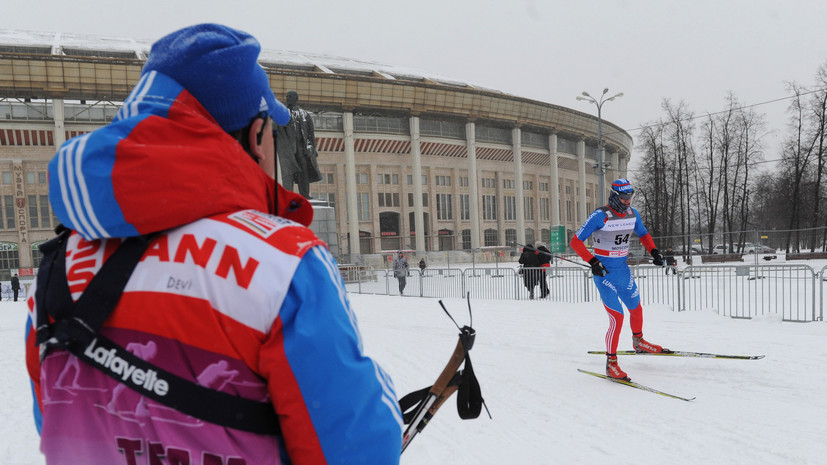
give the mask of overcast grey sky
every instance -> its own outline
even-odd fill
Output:
[[[32,0],[22,3],[3,0],[4,5],[0,28],[90,34],[153,40],[183,26],[201,22],[220,22],[249,32],[259,38],[264,48],[319,53],[418,69],[513,94],[597,114],[594,105],[574,100],[584,89],[596,96],[606,87],[625,96],[603,106],[603,118],[624,128],[636,139],[640,126],[662,116],[662,99],[683,100],[698,114],[720,111],[730,90],[745,104],[758,104],[789,96],[785,81],[811,86],[818,67],[827,62],[827,2],[811,0],[582,0],[560,1],[526,0],[422,0],[401,2],[390,0],[205,1],[201,0]],[[785,111],[789,100],[757,106],[755,110],[767,114],[770,133],[765,140],[772,151],[766,158],[775,158],[778,143],[785,133]]]

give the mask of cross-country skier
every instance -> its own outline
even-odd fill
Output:
[[[652,256],[654,265],[663,267],[664,259],[644,225],[637,210],[631,206],[634,190],[628,179],[618,179],[612,183],[608,205],[597,208],[587,219],[572,239],[571,246],[580,257],[591,265],[594,280],[609,317],[609,326],[606,336],[606,347],[607,357],[606,372],[609,377],[620,379],[628,379],[627,374],[618,367],[616,352],[624,318],[623,304],[629,310],[634,349],[639,352],[659,353],[665,349],[642,338],[643,314],[638,288],[627,263],[629,240],[633,232],[637,235],[641,243]],[[594,243],[594,255],[588,251],[584,243],[591,235]]]

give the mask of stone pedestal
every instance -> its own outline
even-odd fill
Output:
[[[314,218],[309,228],[321,239],[327,243],[330,251],[333,256],[338,258],[340,254],[338,240],[338,234],[336,228],[336,224],[335,211],[333,207],[328,206],[326,201],[314,199],[309,199],[314,211]]]

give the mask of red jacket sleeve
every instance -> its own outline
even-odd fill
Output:
[[[651,235],[647,233],[643,236],[639,238],[641,244],[645,247],[647,251],[651,253],[652,249],[656,248],[654,241]]]
[[[579,239],[575,234],[572,239],[570,244],[572,248],[578,255],[582,259],[587,262],[589,262],[595,256],[588,251],[583,241]]]

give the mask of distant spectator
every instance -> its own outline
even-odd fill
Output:
[[[674,276],[677,274],[677,264],[674,253],[673,249],[669,246],[664,253],[665,267],[665,274],[669,276],[670,270]]]
[[[546,278],[546,269],[550,268],[550,264],[552,257],[550,250],[542,242],[538,241],[536,245],[538,256],[539,265],[541,269],[538,274],[538,282],[540,286],[541,294],[540,299],[544,298],[548,296],[549,292],[548,284]]]
[[[426,263],[424,257],[420,259],[419,266],[420,270],[424,273],[424,271],[426,268]]]
[[[518,261],[523,267],[522,274],[525,287],[529,290],[529,298],[534,300],[534,290],[540,279],[539,274],[541,273],[539,269],[540,265],[539,252],[532,247],[525,246]]]
[[[404,289],[406,286],[406,279],[408,272],[409,266],[407,261],[402,252],[400,251],[396,259],[394,259],[393,265],[393,269],[394,275],[397,279],[399,283],[399,291],[400,295],[403,295]]]
[[[13,275],[11,279],[11,286],[13,293],[13,302],[17,302],[18,298],[18,294],[20,289],[19,279],[17,275]]]

